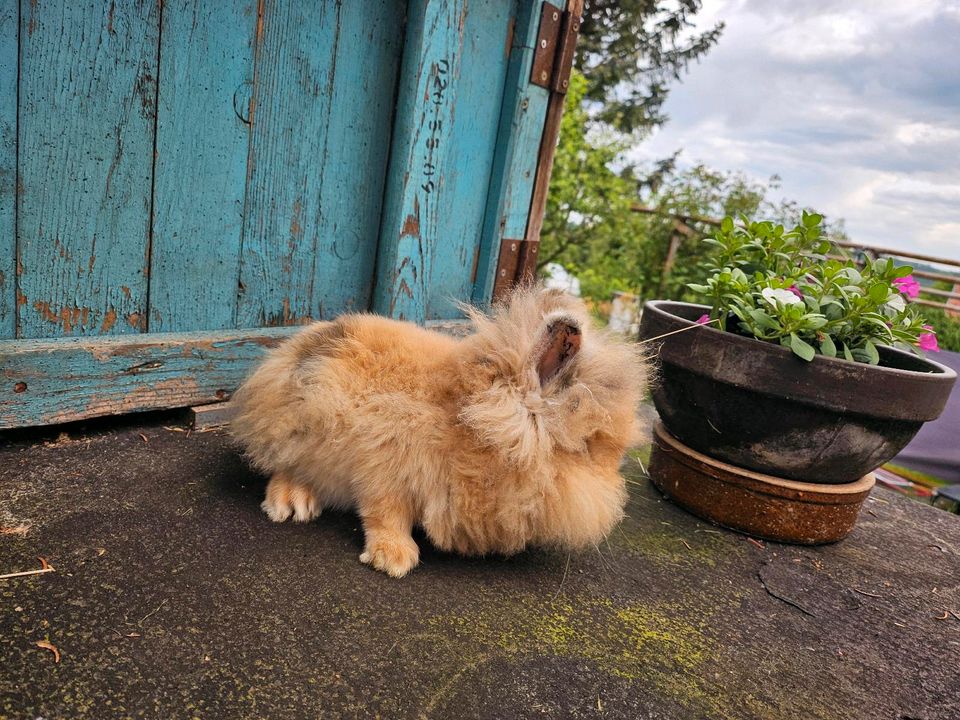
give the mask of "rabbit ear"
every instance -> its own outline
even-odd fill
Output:
[[[535,354],[539,354],[537,361],[537,371],[539,376],[541,387],[545,386],[549,381],[570,366],[580,349],[582,337],[581,329],[578,321],[571,317],[565,315],[548,319],[542,337],[535,349]]]

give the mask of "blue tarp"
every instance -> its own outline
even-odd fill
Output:
[[[891,463],[927,474],[951,483],[960,483],[960,379],[954,387],[943,414],[935,421],[926,423],[911,442]],[[950,367],[960,374],[960,353],[942,351],[937,354],[930,354],[929,358]]]

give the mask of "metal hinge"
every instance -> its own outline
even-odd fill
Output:
[[[532,281],[536,264],[536,259],[539,249],[539,242],[506,238],[501,241],[499,257],[493,291],[493,301],[502,300],[513,286]]]
[[[531,83],[560,94],[565,94],[568,90],[577,39],[580,31],[581,17],[562,10],[545,1],[542,7],[540,22],[530,79]]]
[[[541,11],[540,22],[530,79],[530,83],[548,89],[551,94],[550,107],[556,110],[548,110],[548,117],[544,127],[545,138],[542,142],[537,182],[543,182],[541,197],[545,198],[550,166],[552,162],[552,147],[545,170],[540,177],[544,144],[554,147],[565,95],[568,91],[576,44],[580,31],[582,2],[571,3],[578,9],[576,13],[560,9],[548,2],[544,2]],[[535,274],[539,249],[539,227],[525,238],[527,239],[501,239],[492,296],[494,301],[502,300],[513,286],[532,281]],[[543,208],[533,202],[531,212],[542,212]],[[551,127],[550,120],[551,112],[555,122]]]

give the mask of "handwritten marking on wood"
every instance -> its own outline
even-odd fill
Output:
[[[507,63],[503,52],[510,26],[512,3],[414,0],[410,4],[388,184],[382,224],[374,308],[379,312],[420,322],[460,315],[453,301],[471,299],[473,272],[491,171]]]
[[[18,321],[21,338],[110,333],[137,333],[143,329],[125,322],[104,323],[109,313],[125,318],[136,312],[142,318],[146,308],[147,263],[156,89],[159,10],[154,0],[135,0],[123,3],[77,3],[60,0],[48,3],[23,3],[20,30],[18,253]],[[119,289],[121,284],[131,289],[129,297]]]

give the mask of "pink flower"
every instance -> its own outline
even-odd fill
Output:
[[[787,289],[794,294],[794,295],[802,300],[803,299],[803,295],[795,283]]]
[[[897,278],[893,280],[893,284],[897,286],[898,290],[909,298],[914,298],[918,296],[920,292],[920,284],[914,279],[912,275],[908,275],[901,278]]]
[[[923,327],[931,332],[921,333],[918,338],[918,344],[921,349],[926,351],[939,352],[940,350],[933,327],[929,325],[924,325]]]
[[[710,318],[709,314],[705,314],[701,316],[701,317],[697,319],[696,323],[701,325],[706,324],[710,322]]]

